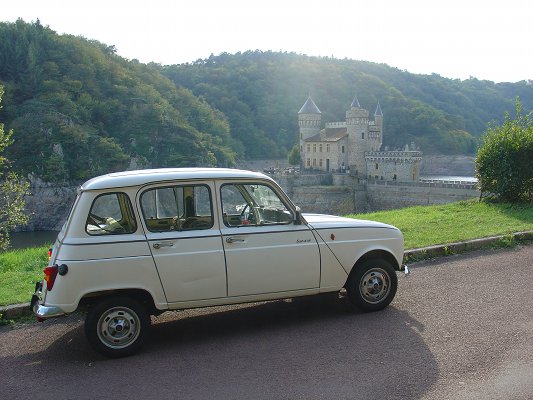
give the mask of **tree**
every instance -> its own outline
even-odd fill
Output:
[[[492,124],[487,128],[476,158],[476,175],[478,179],[482,195],[488,194],[505,201],[515,202],[526,201],[533,201],[533,120],[531,111],[523,116],[519,99],[516,98],[516,115],[513,120],[507,112],[502,125]]]
[[[24,212],[24,196],[28,194],[29,184],[21,181],[17,175],[9,169],[9,161],[3,155],[4,151],[13,141],[12,137],[13,131],[4,132],[4,124],[0,122],[0,250],[5,250],[9,244],[9,230],[27,223],[28,217]],[[3,86],[0,85],[0,103],[4,92]]]
[[[301,157],[300,153],[299,144],[295,144],[288,154],[288,161],[290,165],[299,165],[301,161]]]

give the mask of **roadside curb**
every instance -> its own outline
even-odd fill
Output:
[[[515,233],[465,241],[441,245],[437,245],[420,248],[411,249],[404,252],[404,259],[408,263],[421,260],[457,254],[486,248],[506,242],[520,242],[533,241],[533,231],[524,231]],[[0,306],[0,319],[10,319],[32,314],[32,310],[29,303],[16,304],[5,306]]]
[[[31,310],[29,301],[28,303],[8,305],[9,306],[0,306],[0,311],[1,319],[6,319],[8,320],[13,318],[20,317],[26,315],[30,315],[32,312],[32,308]]]
[[[512,244],[514,242],[519,242],[519,243],[533,240],[533,231],[525,231],[511,234],[475,239],[447,244],[430,246],[422,248],[416,248],[405,251],[404,256],[404,261],[410,263],[415,261],[463,253],[476,250],[488,248],[492,246],[502,245],[506,243]]]

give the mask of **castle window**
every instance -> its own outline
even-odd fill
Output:
[[[307,144],[307,150],[306,150],[308,154],[310,151],[310,144]]]
[[[322,168],[323,166],[323,160],[321,159],[319,159],[319,167]]]
[[[313,145],[313,152],[316,153],[317,147],[316,143],[314,144]]]
[[[313,161],[313,167],[316,168],[317,163],[316,162],[316,158],[314,158]]]
[[[309,168],[311,166],[311,162],[310,158],[307,158],[306,161],[306,166]]]
[[[364,132],[362,132],[362,139],[364,139]]]
[[[322,153],[323,149],[323,145],[321,144],[319,144],[319,152]]]
[[[341,149],[341,152],[344,153],[345,153],[345,146],[343,145]]]
[[[330,150],[330,144],[326,144],[326,152],[328,152],[329,154]]]
[[[379,165],[377,162],[375,165],[375,169],[378,170],[379,169]]]

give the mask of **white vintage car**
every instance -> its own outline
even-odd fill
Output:
[[[302,214],[275,182],[264,174],[231,169],[192,168],[143,170],[114,173],[91,179],[81,186],[69,216],[53,247],[43,281],[38,283],[31,303],[39,321],[73,312],[80,308],[88,309],[85,324],[86,337],[95,350],[110,357],[125,356],[137,352],[147,336],[152,316],[171,310],[278,299],[346,290],[348,299],[363,311],[383,310],[393,299],[397,289],[396,271],[403,270],[403,236],[397,228],[381,223],[315,214]]]

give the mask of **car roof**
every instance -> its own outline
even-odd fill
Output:
[[[87,181],[80,187],[80,191],[107,189],[121,187],[141,186],[150,183],[180,180],[191,180],[208,179],[212,180],[221,179],[261,179],[272,180],[271,178],[261,173],[243,170],[224,168],[162,168],[160,169],[149,169],[117,172],[104,175],[93,178]]]

